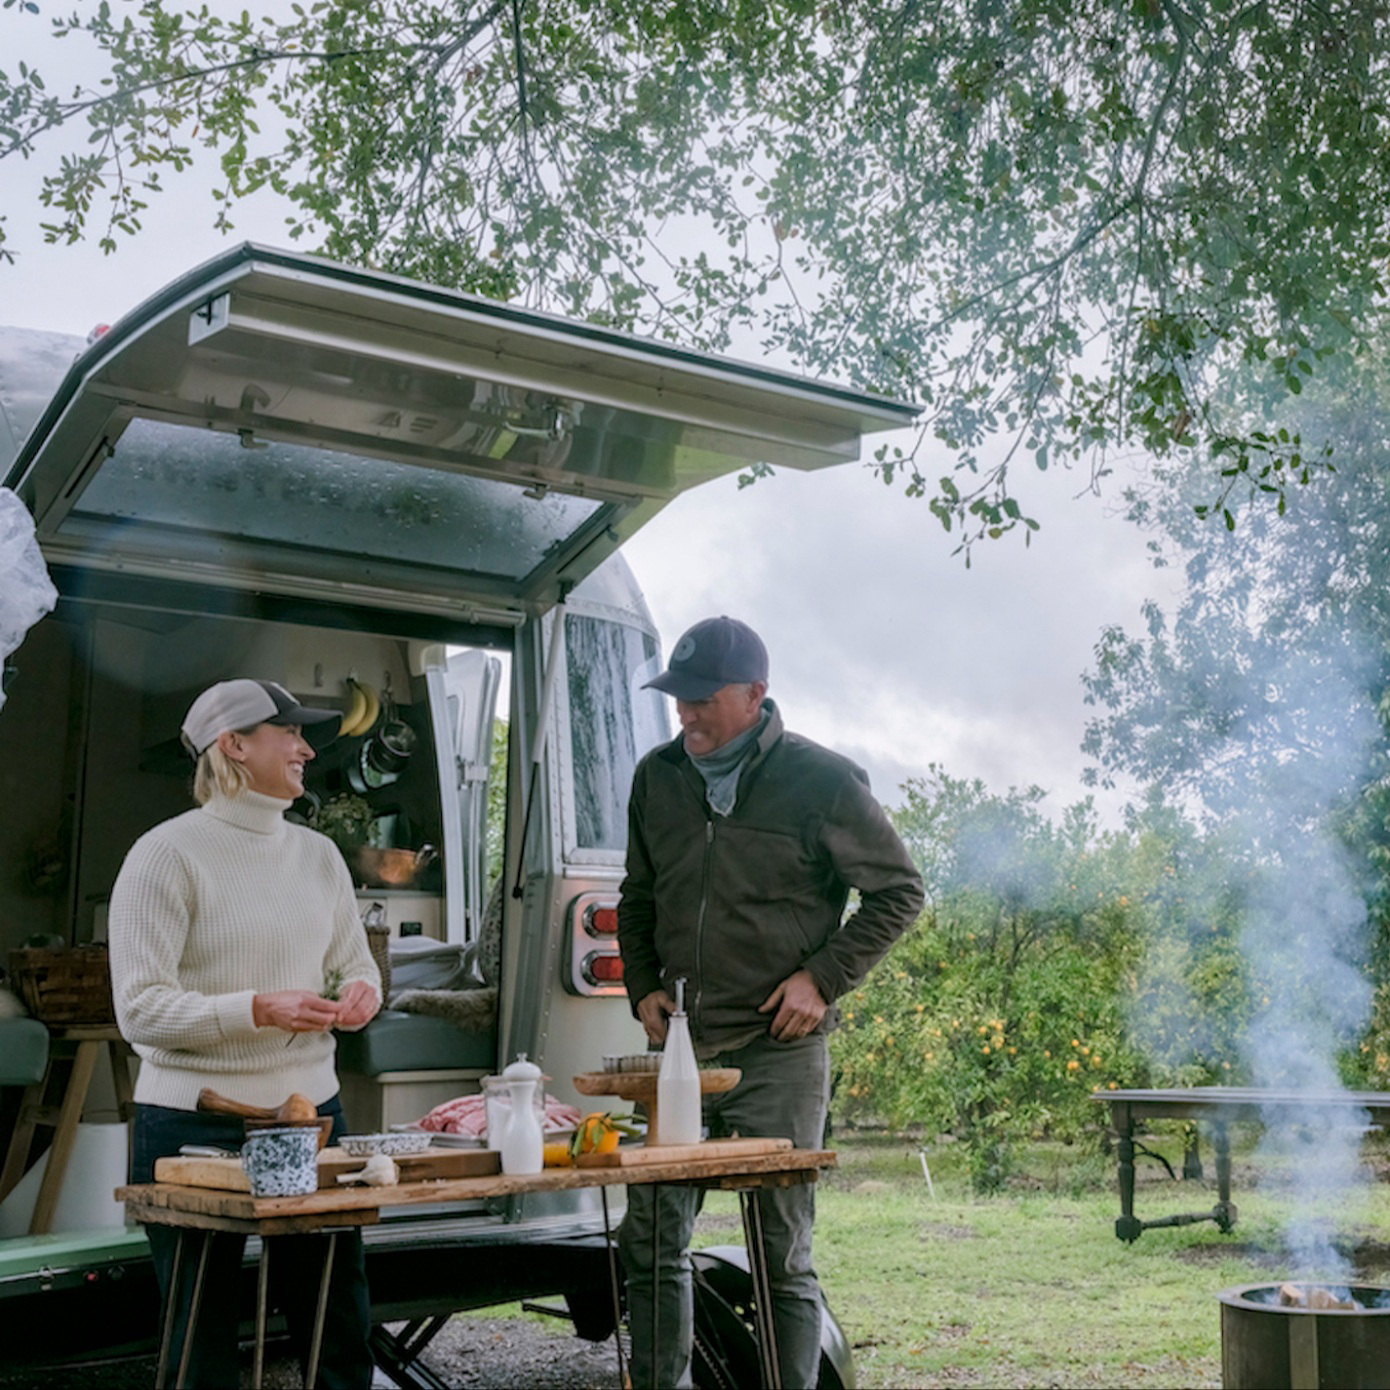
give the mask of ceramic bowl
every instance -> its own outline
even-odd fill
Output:
[[[245,1128],[248,1135],[261,1130],[284,1128],[302,1128],[315,1132],[317,1136],[317,1147],[321,1150],[326,1146],[332,1129],[333,1119],[330,1115],[306,1121],[283,1121],[271,1119],[245,1119]]]
[[[603,1069],[605,1073],[629,1074],[634,1073],[659,1072],[661,1066],[662,1052],[648,1052],[639,1054],[611,1055],[603,1055]]]
[[[395,1132],[345,1136],[339,1140],[339,1146],[349,1155],[355,1157],[370,1157],[380,1153],[394,1156],[424,1152],[430,1146],[433,1136],[429,1132],[417,1133]]]
[[[242,1165],[248,1176],[253,1197],[267,1197],[305,1195],[316,1191],[318,1186],[318,1127],[286,1126],[277,1128],[258,1129],[248,1135],[242,1149]]]

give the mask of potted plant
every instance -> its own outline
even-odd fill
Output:
[[[361,796],[347,792],[334,795],[320,807],[314,821],[315,827],[335,843],[346,860],[351,862],[353,853],[367,844],[375,816],[368,802]]]

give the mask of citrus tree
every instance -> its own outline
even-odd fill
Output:
[[[874,1119],[951,1134],[966,1145],[973,1183],[986,1193],[1007,1179],[1014,1144],[1030,1137],[1076,1138],[1099,1133],[1107,1116],[1091,1097],[1118,1086],[1201,1084],[1244,1080],[1237,1043],[1251,1011],[1248,972],[1238,948],[1243,902],[1220,845],[1158,800],[1134,811],[1123,831],[1099,832],[1087,802],[1070,808],[1056,824],[1045,815],[1037,789],[1000,795],[937,770],[907,784],[905,804],[894,816],[929,884],[926,912],[866,982],[842,1001],[843,1023],[831,1041],[839,1077],[835,1105],[841,1119]]]

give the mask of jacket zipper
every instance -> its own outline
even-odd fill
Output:
[[[687,1008],[691,1018],[691,1031],[697,1039],[700,1035],[699,1017],[703,988],[703,952],[706,918],[710,895],[712,855],[715,831],[713,816],[706,810],[705,845],[702,869],[701,895],[697,917],[695,956],[696,976],[694,998]]]

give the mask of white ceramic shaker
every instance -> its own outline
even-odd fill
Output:
[[[502,1079],[507,1082],[510,1095],[510,1115],[500,1144],[500,1158],[502,1173],[510,1175],[539,1174],[543,1169],[543,1132],[534,1104],[535,1089],[542,1079],[540,1068],[527,1060],[525,1053],[519,1053],[517,1059],[502,1071]]]
[[[702,1132],[701,1092],[700,1079],[684,1005],[685,978],[674,981],[676,1010],[667,1020],[667,1031],[657,1085],[657,1145],[699,1144]]]

